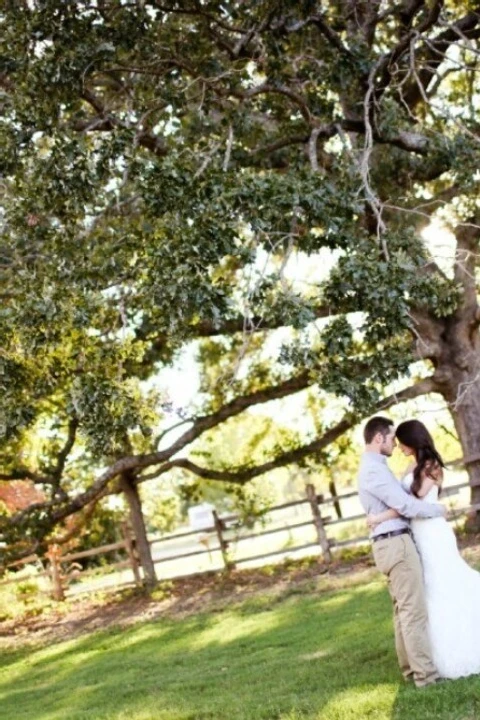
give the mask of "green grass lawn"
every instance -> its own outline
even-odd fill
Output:
[[[280,597],[265,592],[229,607],[183,618],[171,618],[98,633],[36,649],[21,649],[4,652],[1,659],[0,716],[3,720],[355,720],[364,718],[410,720],[475,720],[480,717],[480,677],[447,682],[421,691],[401,681],[394,654],[390,602],[383,581],[375,580],[363,585],[322,593],[311,587],[293,585]]]

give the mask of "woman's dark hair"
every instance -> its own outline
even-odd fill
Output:
[[[396,429],[396,437],[399,442],[408,447],[413,449],[417,463],[413,473],[413,481],[411,486],[411,490],[414,495],[418,497],[418,493],[421,487],[423,476],[428,475],[434,477],[432,472],[440,468],[444,468],[445,464],[436,449],[432,438],[424,424],[417,420],[411,420],[400,423]]]

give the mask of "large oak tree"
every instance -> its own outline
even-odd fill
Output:
[[[409,0],[266,1],[56,0],[5,1],[0,12],[1,168],[2,240],[0,254],[0,368],[2,428],[1,479],[29,478],[44,487],[45,500],[4,523],[5,535],[19,552],[36,547],[57,523],[111,491],[123,491],[138,510],[138,483],[179,466],[201,477],[242,483],[275,467],[315,456],[367,414],[427,393],[438,393],[449,405],[463,450],[474,502],[480,501],[480,379],[478,277],[479,241],[478,179],[480,130],[477,118],[480,3]],[[345,416],[330,423],[319,418],[315,435],[270,450],[263,463],[229,467],[195,463],[188,451],[197,438],[253,406],[308,390],[311,403],[332,394],[344,400]],[[203,370],[204,404],[172,442],[159,445],[154,430],[165,409],[161,398],[146,394],[142,385],[195,339]],[[443,268],[421,233],[435,216],[451,227],[457,242],[450,273]],[[314,275],[307,284],[293,281],[287,268],[294,257],[307,258]],[[42,439],[40,451],[24,450],[33,428]],[[327,276],[322,268],[328,251],[336,261]],[[284,327],[282,346],[270,337]],[[105,469],[89,480],[93,466]]]

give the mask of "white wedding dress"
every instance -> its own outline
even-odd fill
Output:
[[[480,574],[471,568],[459,554],[455,534],[445,518],[433,518],[431,519],[411,519],[411,530],[422,562],[429,623],[429,630],[434,662],[441,677],[453,678],[480,673]],[[438,502],[438,487],[434,486],[423,499],[428,502]],[[413,474],[405,478],[402,484],[409,486],[413,480]]]

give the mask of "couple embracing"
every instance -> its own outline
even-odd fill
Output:
[[[458,552],[455,535],[445,519],[445,508],[437,502],[442,482],[444,464],[426,427],[416,419],[403,422],[395,429],[393,422],[385,417],[374,417],[367,422],[364,429],[365,449],[359,468],[359,495],[370,528],[375,565],[387,578],[394,609],[395,643],[401,671],[406,679],[412,679],[419,688],[438,682],[441,678],[455,678],[480,673],[480,626],[478,622],[480,603],[480,575],[466,564]],[[407,474],[400,483],[388,468],[387,461],[397,443],[402,452],[415,461]]]

